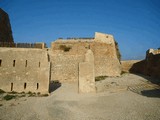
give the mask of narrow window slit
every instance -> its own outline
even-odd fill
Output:
[[[27,83],[24,83],[24,89],[26,89]]]
[[[40,61],[39,63],[39,68],[40,66]]]
[[[11,83],[11,91],[13,91],[13,83]]]
[[[0,58],[0,66],[1,68],[2,61]]]
[[[26,59],[25,67],[27,67],[27,61]]]
[[[13,67],[15,67],[15,60],[13,60]]]
[[[39,88],[39,83],[37,83],[37,91]]]

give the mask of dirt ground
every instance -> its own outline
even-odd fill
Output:
[[[97,93],[78,94],[78,83],[66,83],[59,85],[55,85],[51,93],[48,97],[23,97],[14,99],[7,101],[0,99],[0,120],[160,120],[160,88],[158,80],[157,80],[144,76],[129,74],[125,74],[121,77],[115,77],[111,78],[109,77],[104,80],[96,82]]]

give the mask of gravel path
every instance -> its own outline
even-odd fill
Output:
[[[77,83],[65,83],[60,87],[53,92],[52,92],[50,96],[46,97],[25,97],[8,101],[1,100],[0,103],[3,106],[0,106],[0,120],[160,120],[160,90],[158,85],[150,83],[146,78],[137,75],[127,74],[119,78],[107,78],[102,81],[96,82],[97,89],[97,93],[83,94],[77,94]],[[151,92],[155,90],[157,92]]]

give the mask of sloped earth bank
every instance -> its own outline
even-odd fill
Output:
[[[47,97],[23,97],[6,101],[1,99],[0,102],[1,106],[0,107],[0,120],[160,120],[160,94],[159,83],[155,81],[156,85],[150,82],[155,80],[148,77],[130,74],[125,74],[121,77],[117,78],[107,78],[104,80],[96,82],[97,93],[82,94],[78,94],[78,90],[77,83],[64,83]]]

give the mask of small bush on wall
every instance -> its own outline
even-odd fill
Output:
[[[60,45],[59,48],[65,52],[68,52],[71,48],[71,47],[64,45]]]

